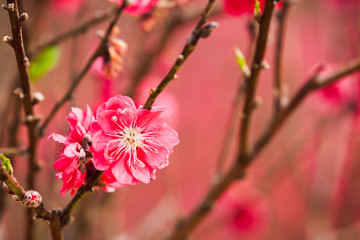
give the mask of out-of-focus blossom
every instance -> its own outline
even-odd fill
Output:
[[[224,219],[223,223],[227,229],[235,234],[243,237],[247,237],[251,239],[260,239],[265,234],[269,221],[269,211],[267,202],[264,196],[247,182],[242,182],[244,183],[237,184],[229,189],[220,200],[217,209],[221,214]]]
[[[100,87],[99,92],[101,92],[101,98],[100,96],[101,102],[104,102],[108,100],[112,95],[112,79],[109,78],[104,75],[103,67],[104,63],[103,58],[97,58],[92,65],[92,69],[94,73],[99,81]]]
[[[140,16],[149,12],[152,10],[158,1],[159,0],[128,0],[129,2],[128,8],[127,6],[125,9],[125,11],[132,15],[136,16]],[[109,1],[117,3],[120,5],[123,3],[123,0],[111,0]]]
[[[255,6],[255,0],[224,0],[224,9],[228,14],[236,16],[240,16],[246,14],[254,14]],[[265,4],[265,0],[259,0],[260,6],[261,11],[263,11]],[[282,2],[278,2],[276,6],[277,8],[281,8],[282,6]]]
[[[55,175],[63,181],[63,185],[60,191],[61,195],[65,194],[68,190],[72,189],[72,196],[76,190],[84,184],[86,175],[86,162],[87,158],[85,150],[83,147],[84,143],[84,138],[90,134],[92,124],[95,120],[91,110],[88,106],[87,109],[87,113],[78,108],[73,108],[67,118],[69,125],[69,136],[67,137],[57,134],[51,134],[49,138],[52,138],[56,141],[62,144],[63,149],[53,166],[55,170],[61,172]]]
[[[119,32],[120,34],[120,29],[116,27],[115,27],[109,37],[108,44],[107,52],[103,58],[103,67],[102,67],[104,75],[107,78],[113,79],[116,78],[123,68],[123,64],[124,60],[123,59],[128,47],[127,43],[123,40],[115,37]]]
[[[59,12],[58,11],[62,12],[75,13],[78,11],[79,11],[80,7],[82,7],[85,2],[85,0],[53,0],[53,8],[55,12]]]
[[[140,181],[146,183],[155,178],[155,174],[156,170],[161,169],[167,166],[169,156],[173,151],[174,146],[178,144],[179,140],[177,134],[170,126],[166,124],[162,115],[164,110],[163,107],[153,107],[151,110],[136,108],[134,102],[128,97],[119,95],[111,98],[100,106],[97,111],[96,118],[101,129],[93,135],[92,147],[94,155],[93,160],[95,168],[104,172],[104,174],[110,178],[115,178],[118,183],[123,184],[135,184]]]
[[[348,107],[348,108],[353,105],[358,97],[354,88],[354,81],[349,79],[345,80],[339,81],[317,91],[316,98],[314,106],[318,109],[325,112],[333,111],[341,111]],[[321,67],[321,69],[317,71],[319,75],[325,75],[333,71],[336,67],[331,66],[327,67]]]

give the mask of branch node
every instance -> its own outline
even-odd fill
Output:
[[[29,115],[28,114],[25,118],[24,122],[27,124],[36,123],[37,123],[41,120],[41,116]]]
[[[13,46],[14,43],[12,38],[9,36],[4,36],[3,38],[3,42],[8,44],[12,46]]]
[[[23,13],[21,14],[19,19],[21,23],[22,23],[26,22],[29,18],[29,17],[27,13]]]
[[[185,60],[185,58],[183,54],[181,54],[178,56],[178,60],[183,61]]]
[[[24,65],[27,67],[31,66],[30,65],[30,62],[28,58],[26,57],[24,57],[23,60]]]
[[[11,12],[15,11],[15,4],[13,3],[9,3],[11,4],[4,4],[3,3],[2,8],[8,11],[13,11]]]
[[[261,69],[262,65],[262,63],[254,63],[253,66],[255,69]]]
[[[266,69],[266,70],[270,69],[270,64],[265,60],[264,59],[261,63],[261,67],[262,69]]]
[[[156,91],[156,88],[152,89],[151,90],[150,88],[149,93],[152,94]]]
[[[260,105],[261,107],[263,103],[263,99],[259,96],[257,96],[254,100],[253,105],[253,109],[256,109],[260,107]]]
[[[40,92],[35,92],[33,95],[32,104],[34,105],[38,103],[43,101],[44,99],[44,95]]]
[[[17,88],[14,90],[14,94],[19,96],[20,99],[23,99],[24,97],[23,89],[21,88]]]
[[[199,37],[205,38],[209,37],[212,32],[215,28],[219,26],[220,25],[216,22],[210,22],[201,29],[199,35],[201,36]]]

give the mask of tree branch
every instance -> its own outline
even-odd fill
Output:
[[[29,60],[26,56],[24,47],[22,31],[22,26],[29,16],[25,12],[20,15],[17,2],[16,0],[7,0],[7,4],[3,7],[8,11],[11,24],[12,34],[12,38],[6,37],[5,36],[4,41],[13,47],[16,57],[17,64],[20,77],[20,83],[22,90],[21,94],[22,98],[25,115],[25,122],[27,126],[29,143],[28,149],[29,153],[29,159],[27,181],[28,187],[33,190],[35,183],[36,161],[36,154],[38,134],[36,129],[39,119],[34,116],[30,83],[28,68],[30,64]],[[32,239],[33,232],[32,230],[33,222],[32,217],[30,217],[31,212],[28,212],[28,218],[27,235],[29,239]]]
[[[203,37],[204,38],[208,37],[213,29],[218,24],[211,23],[205,26],[205,25],[215,2],[215,0],[209,0],[208,3],[203,11],[199,20],[197,24],[193,30],[184,47],[182,51],[169,71],[157,87],[157,88],[150,91],[150,94],[143,108],[146,109],[151,109],[154,102],[158,96],[171,81],[176,78],[176,74],[178,70],[182,65],[195,48],[199,39]]]
[[[259,32],[256,43],[254,57],[253,62],[251,68],[251,73],[249,78],[245,82],[245,95],[246,93],[245,101],[243,109],[243,114],[241,122],[240,139],[239,151],[242,158],[240,159],[246,159],[245,156],[247,156],[250,151],[251,147],[251,139],[250,135],[251,131],[251,126],[252,113],[254,109],[254,102],[256,89],[260,71],[262,67],[262,63],[265,52],[269,29],[271,20],[276,3],[271,0],[266,0],[264,12],[260,20],[260,27]]]
[[[156,42],[155,46],[148,50],[148,51],[144,49],[144,42],[140,51],[139,49],[138,60],[136,66],[132,72],[131,84],[126,92],[126,95],[133,97],[136,88],[138,84],[143,78],[152,69],[153,63],[156,58],[163,50],[167,45],[167,43],[172,34],[176,29],[184,24],[198,19],[202,12],[204,8],[197,6],[201,4],[196,4],[196,6],[192,6],[192,5],[185,9],[178,7],[172,10],[170,15],[170,19],[163,23],[162,32],[161,30],[160,36]],[[223,13],[221,4],[215,4],[211,13],[211,16],[218,15]]]
[[[127,1],[123,1],[125,2],[118,8],[117,9],[115,16],[113,20],[108,27],[105,35],[101,42],[97,48],[89,59],[85,66],[78,76],[75,78],[67,92],[64,95],[54,106],[50,113],[40,128],[40,134],[43,135],[45,130],[49,123],[58,111],[67,101],[71,99],[73,93],[86,74],[97,57],[99,57],[103,55],[105,50],[106,50],[107,43],[112,30],[119,18],[120,17],[123,10],[127,5]]]
[[[273,91],[274,97],[274,113],[278,113],[281,109],[287,102],[287,89],[285,84],[283,80],[282,71],[282,60],[283,46],[285,35],[285,31],[288,13],[291,6],[292,0],[284,0],[283,5],[281,10],[275,14],[278,20],[278,29],[276,39],[276,44],[274,60],[274,87]]]
[[[339,80],[339,79],[360,69],[360,58],[355,60],[333,72],[334,73],[321,77],[316,75],[307,81],[307,83],[299,90],[290,103],[282,112],[274,117],[267,128],[256,142],[252,152],[248,155],[244,156],[239,153],[237,160],[223,178],[211,188],[205,198],[189,216],[188,218],[181,220],[172,233],[167,239],[172,240],[179,240],[183,239],[210,213],[212,206],[215,202],[227,188],[233,182],[244,174],[247,168],[255,159],[273,138],[284,122],[306,97],[307,95],[313,91],[326,86]]]
[[[57,45],[69,39],[78,35],[86,33],[89,29],[90,28],[108,20],[115,16],[118,9],[119,8],[114,8],[103,13],[95,15],[96,16],[86,22],[75,28],[65,32],[42,44],[41,44],[32,51],[31,50],[29,55],[33,58],[43,50],[49,47]]]
[[[60,222],[61,226],[64,226],[69,223],[70,219],[70,216],[72,212],[79,203],[89,192],[94,190],[94,187],[99,179],[100,179],[103,173],[102,171],[96,171],[96,172],[89,181],[78,190],[75,195],[72,199],[67,205],[62,212],[60,216]]]

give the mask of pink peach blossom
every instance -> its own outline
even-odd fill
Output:
[[[261,192],[257,190],[251,181],[244,181],[244,182],[236,184],[227,190],[220,200],[217,206],[217,209],[221,214],[224,219],[223,223],[226,228],[235,235],[248,239],[260,239],[263,237],[267,230],[269,222],[269,209],[267,200]]]
[[[85,1],[86,0],[53,0],[52,2],[54,11],[56,12],[60,11],[61,12],[75,13],[84,5]]]
[[[83,150],[83,140],[85,136],[89,135],[93,123],[95,119],[90,108],[87,105],[87,113],[78,108],[73,108],[67,118],[69,125],[69,136],[67,137],[57,134],[51,134],[49,138],[51,138],[63,145],[63,149],[53,166],[55,170],[61,172],[55,175],[63,181],[63,185],[60,191],[61,195],[65,194],[68,190],[72,189],[72,196],[76,190],[84,184],[86,175],[85,167],[87,155],[84,148]]]
[[[128,97],[119,95],[110,99],[99,107],[96,114],[96,118],[101,129],[95,133],[92,140],[93,161],[95,168],[104,172],[105,176],[116,179],[119,184],[135,184],[140,181],[146,183],[154,179],[156,170],[164,168],[169,164],[168,160],[169,156],[173,151],[174,146],[179,143],[178,135],[170,126],[166,124],[162,115],[164,107],[154,107],[150,110],[140,108],[136,108],[134,102]]]
[[[158,1],[159,0],[128,0],[129,2],[129,6],[125,8],[125,11],[132,15],[137,16],[139,16],[147,13],[151,11],[154,7]],[[123,3],[123,0],[111,0],[109,1],[117,3],[120,5]]]

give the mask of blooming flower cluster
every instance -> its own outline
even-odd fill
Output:
[[[178,135],[164,120],[163,113],[165,109],[161,107],[154,107],[150,110],[135,107],[134,102],[128,97],[119,95],[111,98],[97,109],[96,118],[88,106],[86,113],[77,108],[73,108],[67,119],[69,123],[69,136],[67,137],[57,134],[51,134],[51,138],[62,144],[63,149],[54,165],[54,169],[60,172],[56,175],[63,180],[63,186],[59,193],[62,195],[72,188],[72,194],[85,183],[88,175],[95,170],[103,171],[102,182],[105,190],[110,191],[128,184],[133,185],[140,181],[146,183],[154,179],[156,171],[165,167],[169,164],[168,158],[173,151],[174,146],[179,143]]]

